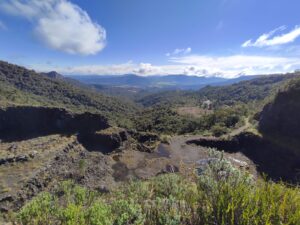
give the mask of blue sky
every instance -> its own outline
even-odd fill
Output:
[[[264,74],[293,71],[300,68],[300,21],[299,12],[300,0],[164,0],[24,0],[1,0],[0,5],[0,59],[32,68],[41,71],[55,70],[64,74],[122,74],[133,73],[141,75],[150,75],[179,74],[232,77],[244,74]]]

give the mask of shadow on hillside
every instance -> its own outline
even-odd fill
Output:
[[[26,134],[14,134],[4,135],[0,135],[0,142],[7,143],[17,142],[24,141],[41,137],[51,135],[59,135],[67,137],[69,137],[75,133],[62,133],[52,132],[54,133],[48,132],[38,133],[32,132],[34,133]]]
[[[108,135],[103,135],[95,133],[81,133],[79,134],[78,134],[77,138],[80,144],[82,144],[85,149],[92,152],[101,152],[104,154],[108,154],[116,150],[120,147],[121,143],[120,140],[115,139],[112,137]]]
[[[105,129],[109,127],[107,120],[101,115],[88,113],[78,114],[74,114],[69,112],[64,109],[56,108],[37,107],[25,106],[20,106],[18,107],[9,107],[5,109],[0,109],[0,139],[4,142],[9,142],[25,140],[53,134],[69,135],[78,133],[93,132],[97,130]]]
[[[241,152],[254,162],[257,166],[258,172],[267,174],[267,176],[273,180],[277,181],[281,180],[286,182],[295,183],[299,182],[300,158],[290,150],[287,150],[287,148],[281,147],[269,141],[264,138],[257,136],[251,133],[243,133],[237,136],[236,136],[230,140],[210,139],[200,139],[188,141],[187,144],[194,144],[206,147],[210,147],[225,151],[230,153]]]

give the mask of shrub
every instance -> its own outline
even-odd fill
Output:
[[[96,202],[89,208],[85,216],[86,220],[86,224],[95,225],[109,225],[113,224],[112,214],[111,209],[108,205],[102,202]]]
[[[85,225],[84,211],[82,206],[73,204],[71,203],[72,204],[68,204],[67,207],[60,210],[59,220],[61,221],[61,224],[66,225]]]
[[[55,220],[52,219],[58,214],[57,207],[57,199],[49,193],[46,192],[41,194],[35,198],[22,208],[18,215],[18,218],[21,222],[23,224],[42,225],[55,224]]]
[[[143,224],[145,220],[145,216],[142,211],[142,207],[137,203],[135,203],[132,199],[128,200],[122,200],[124,199],[120,200],[116,200],[112,205],[112,209],[115,215],[113,216],[115,217],[114,224],[117,225],[128,225],[126,224],[134,225],[138,225]]]
[[[227,133],[228,131],[229,130],[225,127],[218,124],[216,125],[214,125],[211,129],[212,132],[214,136],[219,137]]]
[[[153,201],[146,206],[145,209],[147,213],[147,223],[151,224],[164,225],[178,225],[182,224],[181,222],[185,217],[189,218],[189,211],[186,211],[186,207],[185,206],[184,201],[179,201],[172,197],[168,198],[160,198],[158,197]]]
[[[210,155],[211,160],[207,160],[207,165],[199,170],[198,177],[192,179],[175,174],[161,175],[146,181],[132,181],[107,194],[97,195],[93,192],[78,186],[71,182],[63,182],[54,194],[43,193],[24,206],[19,212],[17,216],[20,223],[33,225],[56,224],[71,225],[75,224],[100,225],[130,225],[134,224],[159,225],[177,225],[181,224],[196,225],[261,225],[265,224],[274,225],[298,225],[300,220],[300,188],[288,186],[282,183],[275,183],[271,181],[261,180],[255,181],[251,175],[232,166],[230,162],[225,159],[222,153],[211,150]]]

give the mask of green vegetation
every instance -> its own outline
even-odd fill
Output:
[[[79,186],[71,181],[63,181],[49,191],[41,193],[26,204],[18,212],[5,214],[6,219],[17,224],[44,225],[58,224],[65,225],[127,225],[131,224],[162,225],[217,225],[300,225],[300,188],[261,179],[256,180],[246,172],[237,169],[219,153],[211,151],[211,160],[207,164],[184,176],[177,174],[161,175],[145,181],[132,181],[121,185],[116,189],[108,193],[101,193]],[[164,144],[168,142],[171,135],[193,133],[218,136],[239,131],[245,123],[259,123],[262,140],[268,138],[284,149],[285,162],[290,163],[294,171],[294,164],[289,162],[288,150],[293,149],[298,154],[293,154],[291,158],[299,158],[299,146],[300,122],[299,118],[300,104],[300,80],[295,78],[298,74],[289,74],[282,76],[269,76],[222,87],[206,87],[196,92],[173,91],[154,94],[143,93],[139,98],[132,94],[132,90],[97,87],[106,93],[115,93],[116,97],[128,92],[128,96],[141,105],[100,94],[95,91],[60,78],[56,79],[13,65],[0,61],[0,107],[19,105],[61,107],[74,112],[88,111],[101,114],[110,119],[111,124],[120,127],[137,129],[138,131],[159,133]],[[213,104],[208,113],[199,116],[187,115],[179,115],[176,109],[180,106],[204,107],[203,102],[208,100]],[[89,169],[87,159],[82,159],[75,165],[79,175],[83,177]],[[259,152],[254,148],[251,153],[261,154],[279,168],[271,155],[265,151]],[[111,132],[114,127],[101,132]],[[275,153],[280,155],[283,151]]]
[[[300,144],[300,119],[299,115],[300,107],[300,78],[289,81],[285,87],[280,90],[274,98],[269,103],[265,105],[259,117],[259,130],[265,139],[267,139],[273,143],[284,148],[286,152],[293,152],[297,158],[300,156],[299,146]]]
[[[232,106],[238,103],[243,103],[248,104],[252,102],[262,101],[277,93],[278,89],[286,84],[290,80],[294,78],[300,74],[287,74],[285,75],[281,75],[263,76],[259,78],[247,81],[240,82],[229,86],[211,87],[209,86],[200,90],[198,93],[193,93],[193,95],[201,100],[202,98],[211,99],[214,103],[215,107],[226,105]]]
[[[71,111],[80,112],[87,111],[104,115],[109,119],[111,124],[126,128],[133,128],[142,131],[146,131],[157,132],[161,134],[178,134],[193,133],[212,134],[218,136],[225,134],[238,127],[243,125],[245,118],[251,116],[260,111],[263,106],[277,91],[281,87],[289,80],[295,77],[297,74],[289,74],[282,76],[271,76],[263,77],[226,86],[218,87],[207,87],[195,92],[175,91],[164,92],[148,95],[146,91],[138,97],[134,97],[132,91],[129,97],[146,108],[140,107],[129,100],[123,100],[113,97],[106,96],[86,87],[64,79],[60,79],[50,78],[46,76],[24,68],[3,62],[0,62],[0,106],[16,105],[44,106],[65,108]],[[191,116],[180,115],[176,112],[175,107],[189,105],[202,107],[204,100],[211,100],[214,113],[196,118]],[[126,92],[115,90],[109,90],[119,95]]]
[[[176,134],[195,133],[199,133],[214,134],[218,136],[226,133],[235,128],[243,125],[245,119],[248,115],[248,107],[243,104],[232,107],[225,107],[215,110],[213,113],[205,115],[199,118],[184,116],[180,115],[169,107],[165,107],[159,106],[145,110],[139,115],[135,118],[136,124],[137,129],[143,131],[155,132],[163,134]]]
[[[4,106],[8,104],[13,105],[29,105],[55,107],[65,108],[71,111],[79,112],[88,111],[102,114],[108,117],[112,122],[121,126],[130,126],[131,122],[129,118],[133,116],[133,115],[138,109],[133,103],[127,102],[123,102],[116,98],[103,95],[97,92],[73,84],[62,79],[53,79],[30,70],[14,65],[0,61],[0,84],[1,90],[0,105]]]
[[[283,86],[290,80],[300,75],[298,73],[294,73],[292,74],[278,75],[264,76],[247,81],[243,81],[235,84],[224,86],[208,86],[203,88],[198,91],[171,91],[159,93],[143,96],[137,100],[137,102],[147,107],[151,106],[160,105],[197,105],[201,106],[203,102],[208,99],[212,101],[214,108],[223,107],[221,106],[227,105],[231,106],[239,103],[243,103],[247,104],[253,102],[261,101],[270,96],[275,94],[279,88]]]
[[[248,225],[252,224],[293,225],[299,224],[300,218],[300,189],[296,187],[289,187],[281,183],[274,183],[270,181],[254,180],[251,175],[234,168],[228,161],[224,159],[222,154],[212,151],[212,156],[217,159],[208,163],[205,168],[199,168],[197,174],[191,174],[185,178],[176,174],[162,175],[146,181],[133,181],[109,193],[103,194],[88,190],[69,181],[62,182],[52,193],[42,193],[24,206],[15,216],[13,220],[23,224],[40,225],[60,224],[75,225],[114,225],[137,224],[170,225],[184,224],[211,225],[217,224],[224,225]]]
[[[197,99],[190,95],[194,92],[180,91],[163,91],[165,92],[160,92],[152,94],[144,95],[137,97],[135,101],[140,104],[146,107],[152,107],[162,105],[166,106],[183,105],[195,105],[198,103]]]
[[[174,91],[170,91],[143,96],[136,101],[147,107],[140,115],[136,117],[136,129],[167,134],[174,134],[197,133],[220,136],[229,132],[234,129],[243,125],[246,118],[252,119],[256,114],[260,112],[265,104],[273,99],[277,92],[283,88],[290,81],[300,74],[288,74],[282,75],[263,76],[252,80],[246,81],[231,85],[226,86],[214,87],[208,86],[196,92]],[[173,109],[180,106],[197,106],[201,108],[205,100],[210,100],[212,104],[213,113],[196,118],[180,115]]]
[[[264,107],[262,114],[263,115],[261,120],[260,129],[264,134],[276,134],[280,135],[284,137],[296,138],[300,139],[299,131],[300,121],[299,117],[300,103],[300,79],[294,79],[289,82],[280,92],[278,92],[273,101],[272,101]]]

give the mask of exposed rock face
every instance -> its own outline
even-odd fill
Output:
[[[0,184],[4,187],[13,187],[4,192],[0,192],[0,211],[6,212],[12,209],[17,210],[28,200],[45,190],[51,190],[59,181],[69,179],[87,187],[101,191],[109,191],[109,188],[115,185],[115,181],[121,180],[115,174],[126,172],[126,167],[112,168],[116,163],[111,157],[103,154],[118,152],[121,154],[127,150],[137,150],[147,152],[153,152],[159,141],[159,137],[155,134],[130,131],[116,127],[110,127],[106,119],[100,115],[88,113],[80,114],[74,114],[62,109],[57,108],[31,107],[19,106],[0,109],[0,138],[2,141],[0,148],[3,152],[0,156],[0,174],[4,171],[6,175]],[[171,168],[165,169],[172,171],[177,169]]]
[[[235,137],[229,141],[224,139],[216,138],[204,138],[192,140],[187,141],[186,143],[189,144],[194,144],[202,146],[212,147],[221,150],[225,150],[228,152],[237,152],[241,148],[239,140]]]
[[[81,133],[78,137],[78,139],[83,146],[90,151],[96,151],[108,154],[114,151],[120,151],[123,149],[127,149],[136,150],[142,152],[146,152],[150,153],[153,152],[159,142],[159,138],[156,134],[144,132],[129,131],[119,128],[114,127],[110,127],[110,128],[92,133]]]
[[[259,128],[262,133],[267,135],[272,134],[280,135],[281,136],[291,138],[300,139],[300,79],[289,86],[286,90],[279,93],[278,94],[273,102],[266,105],[260,115],[259,122]]]
[[[28,161],[30,157],[26,155],[21,155],[17,156],[4,158],[0,158],[0,165],[1,165],[17,162],[24,162]]]
[[[96,151],[104,153],[109,153],[118,149],[124,144],[124,142],[128,140],[128,136],[127,132],[123,129],[117,128],[108,128],[108,129],[91,133],[84,133],[80,134],[78,138],[81,143],[90,151]]]
[[[274,167],[276,166],[282,170],[281,172],[294,179],[299,183],[300,155],[299,147],[300,145],[300,79],[297,80],[293,80],[283,91],[279,92],[273,101],[265,106],[259,117],[259,129],[263,136],[263,139],[273,143],[272,146],[277,146],[275,149],[267,146],[263,152],[268,152],[268,156],[271,160],[275,157],[281,161],[273,161]]]
[[[40,107],[27,107],[22,106],[18,107],[9,107],[5,109],[0,109],[0,139],[14,139],[41,136],[51,134],[69,134],[79,132],[91,132],[109,127],[107,120],[103,116],[89,113],[79,114],[72,114],[64,109]]]
[[[245,132],[229,140],[214,138],[204,138],[193,140],[188,141],[187,144],[194,144],[206,147],[216,148],[216,149],[231,153],[241,152],[253,161],[257,166],[258,171],[265,173],[271,178],[275,180],[282,180],[290,182],[299,182],[298,172],[300,168],[300,160],[294,152],[288,151],[286,147],[278,145],[269,140],[263,138],[250,133]]]
[[[137,132],[131,131],[130,134],[139,142],[143,143],[157,141],[159,140],[159,138],[157,134],[146,132]]]
[[[112,178],[113,170],[110,168],[112,163],[110,159],[99,152],[88,152],[76,140],[67,144],[60,149],[58,149],[51,155],[46,155],[49,157],[48,161],[31,171],[31,175],[29,179],[22,180],[14,190],[6,193],[1,191],[0,196],[0,212],[6,212],[10,210],[17,210],[27,201],[42,191],[49,190],[56,186],[59,181],[71,179],[75,182],[90,188],[102,191],[109,191],[108,187],[114,186],[114,179]],[[47,154],[48,150],[44,152],[39,154]],[[23,164],[30,163],[30,161],[28,161]],[[69,139],[73,139],[74,136]],[[1,165],[4,167],[7,165]]]
[[[42,73],[42,75],[44,75],[50,78],[55,79],[64,79],[64,77],[60,74],[55,71],[53,71],[46,73]]]
[[[129,133],[134,141],[135,139],[136,144],[133,149],[141,152],[145,152],[152,153],[156,148],[157,147],[160,140],[158,135],[153,133],[145,132],[143,132],[129,131]]]

